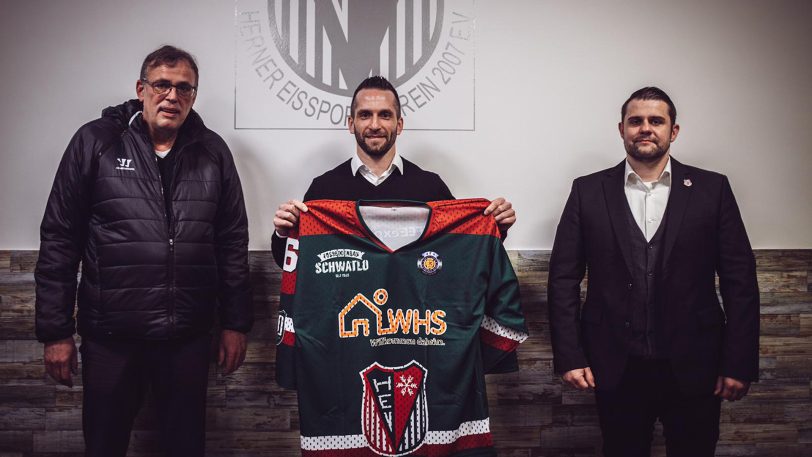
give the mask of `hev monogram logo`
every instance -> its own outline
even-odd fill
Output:
[[[428,430],[428,412],[426,394],[427,369],[413,360],[407,364],[399,367],[382,366],[376,362],[360,372],[364,390],[362,405],[362,427],[369,448],[377,454],[385,456],[401,456],[417,449],[423,444]]]
[[[357,85],[369,75],[382,75],[391,81],[400,94],[403,115],[422,114],[409,119],[408,128],[473,130],[474,0],[238,0],[237,9],[237,128],[344,128],[352,95]]]

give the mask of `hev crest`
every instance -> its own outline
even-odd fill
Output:
[[[403,455],[418,449],[424,441],[428,428],[428,413],[426,395],[426,387],[427,370],[414,360],[400,367],[385,367],[376,362],[360,372],[364,389],[362,404],[362,426],[369,448],[380,455],[394,457]]]

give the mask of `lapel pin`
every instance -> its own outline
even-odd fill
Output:
[[[683,180],[683,182],[684,186],[689,187],[693,186],[692,185],[692,181],[689,179],[687,178]]]

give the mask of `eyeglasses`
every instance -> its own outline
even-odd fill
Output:
[[[172,88],[175,88],[177,95],[185,98],[189,98],[195,95],[197,87],[184,82],[177,84],[173,84],[165,80],[160,80],[153,82],[151,82],[146,79],[142,79],[142,82],[152,87],[153,91],[158,95],[165,95],[169,93]]]

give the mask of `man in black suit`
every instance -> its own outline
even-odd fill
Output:
[[[720,400],[740,400],[758,375],[759,298],[754,258],[732,190],[725,176],[682,164],[669,156],[670,145],[679,135],[674,104],[665,92],[653,86],[635,91],[622,106],[619,129],[627,154],[625,160],[616,166],[575,180],[559,224],[551,257],[548,296],[555,369],[567,384],[579,389],[594,389],[606,457],[649,456],[654,420],[662,421],[668,456],[713,457],[719,434]],[[580,284],[588,271],[586,301],[580,307]],[[722,306],[717,297],[714,276],[718,275]]]

